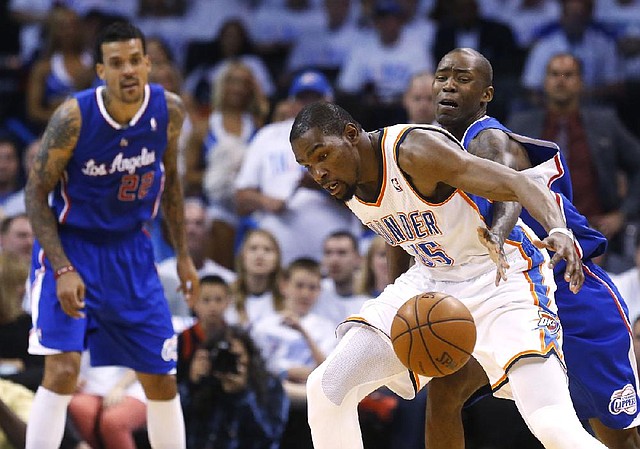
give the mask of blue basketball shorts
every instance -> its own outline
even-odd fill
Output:
[[[564,333],[563,350],[568,371],[571,396],[577,413],[580,419],[598,418],[602,423],[611,428],[621,429],[638,425],[638,391],[639,387],[633,347],[633,336],[628,317],[627,307],[617,289],[605,271],[591,261],[584,262],[585,283],[578,294],[571,293],[567,284],[562,277],[563,270],[556,275],[557,290],[555,295],[558,312]]]
[[[125,366],[144,373],[166,374],[175,372],[177,357],[177,341],[172,325],[170,313],[154,262],[154,256],[150,238],[142,231],[120,235],[107,235],[98,232],[90,236],[84,233],[61,230],[60,236],[65,252],[86,285],[84,318],[76,319],[65,314],[56,296],[56,283],[51,266],[38,242],[34,243],[31,273],[30,277],[33,325],[30,341],[29,352],[33,354],[51,354],[89,349],[93,366],[117,365]]]

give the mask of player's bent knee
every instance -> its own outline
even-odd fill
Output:
[[[70,385],[75,389],[80,369],[80,358],[78,353],[63,353],[52,356],[47,356],[45,364],[45,370],[42,385],[52,391],[64,394]]]

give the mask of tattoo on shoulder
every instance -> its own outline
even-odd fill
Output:
[[[75,100],[69,100],[62,104],[54,113],[51,118],[43,135],[43,142],[42,147],[48,149],[73,149],[76,143],[80,131],[81,119],[78,107]]]
[[[169,137],[174,133],[179,134],[182,128],[182,124],[185,116],[185,107],[183,102],[179,96],[171,92],[165,91],[165,97],[167,105],[169,116]]]
[[[482,133],[470,142],[468,146],[468,151],[476,156],[495,161],[500,159],[503,149],[504,144],[501,139],[489,130]]]
[[[54,113],[50,119],[42,138],[42,145],[35,159],[33,169],[40,177],[43,182],[52,184],[57,182],[59,175],[63,170],[72,154],[78,139],[81,125],[81,119],[76,100],[68,100],[59,107]]]

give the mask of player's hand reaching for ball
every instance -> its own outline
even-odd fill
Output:
[[[183,293],[185,299],[189,307],[192,309],[195,299],[199,298],[200,290],[199,281],[199,277],[191,258],[188,255],[183,257],[178,257],[177,264],[177,271],[180,281],[179,291]]]
[[[56,281],[56,291],[58,299],[64,312],[69,316],[73,318],[82,318],[86,315],[82,311],[85,306],[85,285],[79,274],[75,271],[68,271],[58,277]]]
[[[498,286],[501,280],[507,281],[506,270],[510,267],[506,260],[504,249],[504,243],[497,234],[484,227],[478,227],[477,230],[479,240],[488,250],[491,258],[497,266],[497,270],[495,282],[495,285]]]
[[[549,265],[552,268],[563,259],[566,261],[566,265],[564,279],[569,283],[570,289],[573,293],[577,293],[580,289],[584,281],[584,276],[581,258],[576,248],[572,235],[569,230],[554,232],[551,230],[549,234],[544,240],[534,242],[538,248],[545,248],[554,252]]]

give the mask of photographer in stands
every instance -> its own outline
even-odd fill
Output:
[[[226,324],[210,335],[195,351],[180,386],[187,431],[187,445],[189,449],[277,449],[287,420],[289,403],[280,381],[266,371],[264,361],[250,336],[241,328]],[[228,292],[225,286],[218,284],[224,291]]]

